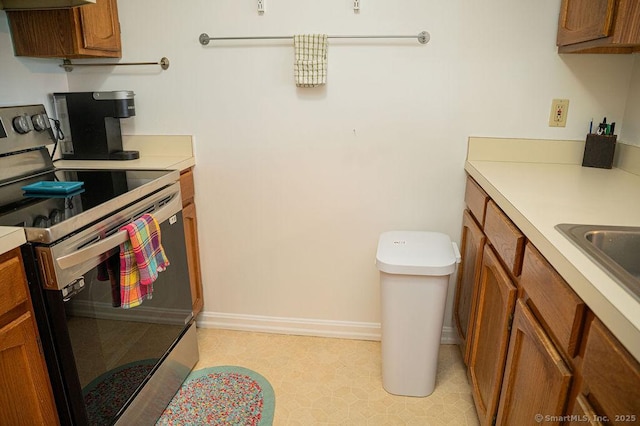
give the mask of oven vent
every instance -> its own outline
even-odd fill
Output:
[[[158,202],[158,207],[161,207],[167,204],[173,199],[173,195],[170,195],[162,199]]]
[[[104,238],[108,237],[120,231],[120,228],[131,222],[131,220],[125,220],[110,228],[104,233]]]
[[[156,205],[153,205],[142,211],[136,214],[132,219],[133,220],[134,220],[145,214],[152,214],[155,210],[156,212],[157,208]]]

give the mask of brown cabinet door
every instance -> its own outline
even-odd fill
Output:
[[[481,425],[491,425],[497,409],[498,402],[509,341],[509,328],[516,298],[516,289],[491,248],[485,244],[483,256],[476,317],[473,331],[472,344],[469,361],[469,372],[471,379],[473,398]]]
[[[194,316],[197,316],[203,307],[203,299],[201,277],[201,273],[197,234],[197,224],[195,204],[191,203],[183,207],[183,218],[188,265]]]
[[[0,256],[0,425],[55,425],[59,424],[46,366],[38,342],[39,337],[35,322],[20,250],[17,248]]]
[[[548,420],[535,416],[562,416],[568,393],[572,375],[551,341],[530,311],[522,301],[517,301],[510,338],[509,349],[502,386],[496,425],[522,425],[538,423],[541,418],[546,424],[559,424],[559,421]]]
[[[563,0],[561,6],[558,29],[557,45],[562,46],[609,37],[612,33],[614,24],[614,16],[616,4],[616,0]]]
[[[95,5],[84,6],[79,8],[79,19],[82,30],[82,50],[110,51],[117,52],[121,51],[120,38],[120,31],[116,0],[98,0]]]
[[[0,256],[0,317],[5,314],[29,301],[29,297],[27,285],[22,283],[26,281],[21,258],[16,252],[9,252],[11,253]]]
[[[48,378],[38,345],[36,334],[35,322],[30,312],[25,312],[16,319],[0,329],[0,390],[0,419],[2,424],[15,425],[57,425],[58,421]]]
[[[14,55],[19,56],[67,58],[100,57],[121,57],[121,39],[116,0],[97,0],[96,3],[68,9],[7,11],[14,48]]]
[[[458,274],[454,310],[454,318],[461,342],[460,346],[465,364],[468,364],[473,321],[475,314],[481,267],[483,247],[486,239],[482,231],[469,212],[466,209],[463,215],[462,238],[461,244],[462,248],[462,260]]]
[[[581,392],[585,397],[590,407],[593,407],[598,419],[605,419],[601,423],[616,424],[640,424],[640,365],[598,319],[594,318],[587,326],[587,336],[585,341],[582,368],[583,383]]]

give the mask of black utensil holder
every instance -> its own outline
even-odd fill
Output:
[[[586,140],[583,159],[582,166],[587,167],[610,169],[612,169],[617,135],[606,135],[588,134]]]

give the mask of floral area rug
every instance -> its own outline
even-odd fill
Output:
[[[190,374],[158,420],[157,425],[202,425],[267,426],[272,424],[275,407],[275,397],[273,389],[267,380],[259,374],[246,368],[235,366],[220,366],[195,371]]]

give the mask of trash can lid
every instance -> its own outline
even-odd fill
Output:
[[[455,265],[460,261],[459,252],[453,245],[448,235],[436,232],[406,231],[389,231],[381,234],[379,239],[376,258],[376,265],[380,271],[392,274],[413,275],[423,275],[440,276],[452,274],[455,270]]]

